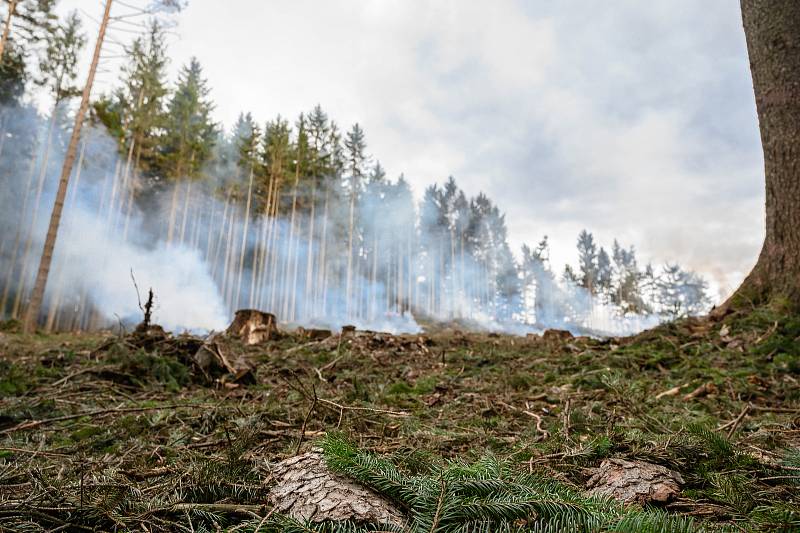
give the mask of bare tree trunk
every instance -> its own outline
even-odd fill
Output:
[[[328,229],[329,207],[329,190],[326,186],[325,200],[323,210],[323,223],[319,264],[319,274],[320,278],[318,284],[321,297],[319,314],[324,315],[326,311],[327,295],[327,285],[328,281],[327,272],[327,239]]]
[[[314,265],[313,257],[314,247],[315,221],[315,211],[317,200],[317,182],[315,178],[312,187],[311,204],[308,235],[307,254],[306,277],[304,291],[304,313],[306,318],[310,317],[310,310],[314,310],[314,299],[313,297],[314,285],[313,281],[314,277],[314,273],[313,269]]]
[[[349,219],[348,242],[348,249],[346,280],[346,289],[345,294],[346,300],[346,314],[348,319],[352,317],[352,303],[353,297],[352,293],[353,259],[354,222],[357,184],[355,175],[352,176],[352,187],[350,200]]]
[[[252,163],[249,174],[249,180],[244,222],[243,226],[241,247],[238,262],[237,287],[236,285],[235,305],[236,311],[240,307],[241,289],[244,267],[244,261],[246,252],[248,237],[250,212],[252,199],[252,192],[254,176],[254,166]]]
[[[37,322],[43,299],[57,237],[58,229],[72,169],[75,159],[84,119],[88,108],[90,96],[110,15],[112,0],[106,0],[105,8],[87,81],[83,91],[81,103],[75,119],[75,123],[62,169],[57,193],[33,291],[26,315],[25,324],[25,332],[31,332],[35,327]]]
[[[18,287],[15,297],[13,309],[13,316],[17,317],[22,304],[22,300],[28,280],[28,275],[31,266],[30,263],[32,259],[30,256],[33,243],[34,234],[36,233],[43,192],[49,166],[50,154],[52,147],[52,141],[58,109],[58,103],[56,103],[53,108],[48,128],[48,132],[36,187],[36,192],[32,206],[32,216],[25,243],[24,250],[22,256],[22,269],[19,280]]]
[[[19,0],[10,0],[8,12],[4,25],[2,36],[0,39],[0,62],[2,59],[7,41],[9,36],[12,18],[15,12],[16,6]]]
[[[273,195],[273,202],[272,225],[273,227],[271,239],[271,253],[270,266],[271,278],[270,311],[277,309],[279,292],[278,277],[278,261],[281,250],[280,246],[281,238],[281,228],[278,222],[278,218],[280,203],[280,174],[275,178],[275,189]]]
[[[6,275],[2,297],[0,300],[0,313],[5,312],[11,292],[11,285],[14,280],[13,275],[17,265],[23,230],[22,224],[20,224],[17,229],[8,268]],[[32,185],[36,166],[36,157],[32,157],[30,168],[28,175],[27,185],[24,190],[25,190],[23,205],[21,212],[21,220],[26,220],[29,201],[29,192]],[[17,317],[12,311],[12,319]]]
[[[234,230],[236,219],[235,214],[236,210],[232,207],[231,211],[227,237],[225,241],[225,251],[222,282],[221,285],[221,291],[226,302],[230,306],[227,296],[228,292],[229,277],[233,275],[231,273],[232,253],[232,247],[234,239]]]
[[[299,181],[299,158],[296,163],[295,176],[292,198],[292,204],[288,244],[288,248],[284,262],[284,291],[282,311],[283,318],[290,318],[290,313],[289,304],[293,297],[294,287],[290,286],[289,282],[290,276],[290,268],[293,262],[293,258],[294,248],[295,227],[297,196],[297,192]]]
[[[184,199],[184,204],[181,222],[179,241],[181,247],[184,243],[186,232],[188,218],[191,205],[192,191],[193,185],[193,181],[190,177],[187,182]]]
[[[373,229],[373,253],[370,280],[370,285],[368,288],[369,293],[368,318],[373,319],[375,318],[377,302],[375,289],[377,282],[378,250],[378,238],[377,231]]]
[[[209,263],[212,251],[214,231],[214,223],[217,219],[216,212],[217,201],[213,198],[210,200],[211,206],[210,214],[209,214],[205,246],[205,255],[204,255],[206,263]],[[213,263],[211,266],[213,273]]]
[[[56,326],[56,318],[62,304],[61,303],[64,292],[64,281],[66,270],[65,262],[63,258],[57,263],[57,267],[55,270],[58,274],[56,284],[56,291],[49,304],[49,308],[45,327],[45,331],[49,332],[53,331]],[[77,193],[80,183],[85,153],[86,141],[81,142],[81,150],[77,166],[75,180],[72,189],[72,193],[69,197],[68,209],[73,209],[77,199]],[[64,230],[67,235],[72,235],[75,229],[75,222],[74,217],[68,219],[66,226]]]
[[[194,209],[195,212],[191,223],[189,245],[191,249],[198,250],[200,249],[200,231],[202,215],[205,210],[205,202],[201,202],[201,205],[195,204]]]
[[[751,69],[765,163],[766,205],[766,234],[764,243],[756,265],[738,290],[722,307],[720,314],[732,308],[781,300],[795,310],[800,310],[800,3],[796,0],[741,0],[742,15]]]
[[[217,240],[213,250],[209,249],[209,257],[213,256],[212,265],[212,277],[216,277],[217,268],[219,264],[219,260],[225,235],[225,230],[229,214],[229,211],[232,211],[231,206],[231,192],[228,190],[222,216],[222,220],[219,228],[219,232]]]
[[[268,184],[267,197],[262,216],[262,222],[261,235],[259,241],[258,277],[256,281],[257,289],[257,297],[255,307],[261,310],[266,306],[267,289],[266,279],[268,258],[269,256],[273,221],[271,217],[273,197],[273,185],[274,177],[271,175]]]
[[[251,260],[252,265],[250,281],[249,308],[254,309],[258,308],[258,295],[259,287],[258,282],[260,278],[260,257],[261,255],[260,246],[263,239],[266,222],[265,218],[259,218],[254,222],[255,230],[255,240]]]
[[[300,242],[299,227],[298,230],[298,234],[295,238],[294,255],[292,273],[292,287],[290,307],[291,312],[290,316],[293,321],[297,318],[297,307],[298,275],[298,271],[300,260]]]
[[[168,245],[172,243],[175,225],[177,218],[177,214],[180,183],[176,181],[173,185],[173,192],[171,200],[166,240]]]

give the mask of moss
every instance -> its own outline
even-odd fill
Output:
[[[182,362],[171,356],[167,356],[156,353],[149,353],[143,350],[130,350],[118,344],[109,354],[108,361],[119,365],[120,371],[128,377],[132,383],[141,386],[148,384],[157,384],[169,391],[176,392],[191,382],[191,373],[189,368]]]
[[[34,383],[29,370],[17,364],[4,360],[0,360],[0,397],[6,397],[19,395],[25,393],[33,387]]]
[[[90,439],[95,436],[104,432],[105,431],[103,428],[95,426],[88,426],[76,430],[70,433],[70,438],[74,441],[78,442]]]
[[[9,320],[0,321],[0,332],[9,333],[18,333],[22,331],[22,324],[20,320],[14,319],[7,319]]]

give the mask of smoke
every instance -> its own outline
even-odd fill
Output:
[[[156,318],[166,327],[177,330],[207,330],[224,328],[229,316],[213,279],[198,252],[183,246],[168,247],[146,234],[141,213],[133,213],[122,227],[115,219],[113,196],[118,209],[124,197],[109,183],[120,162],[116,157],[116,142],[102,130],[88,129],[68,193],[45,298],[48,320],[53,322],[56,310],[73,315],[83,312],[100,314],[94,324],[105,326],[118,320],[128,324],[138,322],[142,316],[132,275],[143,292],[152,286],[157,296]],[[0,157],[0,166],[6,173],[8,181],[0,198],[4,214],[0,219],[3,240],[0,249],[0,265],[4,274],[4,313],[18,317],[33,283],[54,199],[55,188],[63,160],[65,130],[56,125],[51,136],[48,124],[20,108],[2,109],[7,143]],[[31,144],[35,147],[27,155],[31,159],[25,173],[15,161],[14,152],[25,154],[24,147]],[[40,176],[42,189],[39,203],[35,202]],[[48,151],[45,141],[49,136],[52,141]],[[121,228],[132,238],[122,238]]]
[[[559,283],[543,264],[535,265],[529,279],[522,279],[506,242],[503,215],[485,198],[478,198],[471,215],[462,198],[454,227],[447,227],[430,212],[418,212],[405,182],[372,181],[364,184],[356,207],[348,201],[348,190],[338,186],[281,184],[280,193],[250,185],[242,169],[225,168],[226,179],[239,172],[234,189],[220,177],[221,169],[208,169],[215,179],[171,182],[138,176],[126,154],[119,154],[117,141],[100,128],[86,128],[71,182],[46,293],[42,320],[48,328],[85,330],[112,326],[118,322],[128,327],[141,319],[140,300],[151,287],[157,296],[154,320],[172,331],[222,330],[236,309],[255,308],[275,314],[284,325],[338,329],[345,325],[394,333],[417,333],[427,321],[448,321],[466,328],[524,334],[555,326],[579,333],[633,333],[658,322],[655,316],[622,317],[615,307],[598,301],[580,287]],[[0,197],[0,267],[4,273],[0,314],[19,318],[31,288],[52,205],[69,129],[59,114],[51,134],[49,122],[22,107],[1,109],[3,134],[0,150],[0,171],[7,181]],[[471,242],[453,237],[470,231]]]

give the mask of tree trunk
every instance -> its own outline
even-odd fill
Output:
[[[353,315],[352,307],[353,301],[352,287],[353,271],[354,227],[354,217],[356,201],[357,181],[355,173],[352,178],[352,188],[350,198],[348,233],[348,252],[347,263],[345,296],[346,300],[346,315],[347,319],[351,319]]]
[[[234,300],[235,304],[234,308],[239,309],[241,298],[241,290],[244,271],[245,256],[248,242],[249,223],[251,206],[254,175],[254,163],[251,164],[249,175],[245,214],[243,225],[241,247],[237,267],[237,279],[236,292]]]
[[[7,17],[4,26],[2,36],[0,40],[0,62],[3,56],[5,47],[10,33],[11,21],[15,11],[18,0],[10,0]]]
[[[794,311],[800,309],[800,3],[795,0],[741,0],[741,8],[753,82],[765,163],[766,199],[766,236],[757,264],[738,290],[721,308],[722,313],[733,308],[776,301],[787,302]]]
[[[81,103],[75,119],[75,123],[63,165],[56,197],[31,299],[26,314],[25,331],[30,332],[34,329],[40,312],[56,241],[62,211],[73,166],[75,159],[84,118],[88,109],[90,95],[110,15],[112,0],[106,0],[104,15],[101,24],[87,81],[84,87]]]
[[[314,302],[313,293],[314,285],[313,281],[314,277],[314,253],[315,219],[315,209],[317,201],[317,182],[315,177],[312,188],[308,235],[307,252],[306,278],[304,292],[304,318],[310,318],[313,314]]]
[[[292,203],[289,234],[286,255],[284,262],[284,282],[282,316],[285,319],[290,319],[293,313],[290,309],[290,302],[294,300],[294,293],[295,287],[289,284],[291,278],[290,272],[293,262],[296,264],[297,257],[293,257],[294,251],[295,229],[295,224],[297,204],[297,195],[300,173],[299,175],[300,162],[299,157],[296,163],[294,184],[292,196]]]

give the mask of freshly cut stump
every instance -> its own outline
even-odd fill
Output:
[[[640,461],[629,461],[621,459],[607,459],[601,463],[587,484],[590,489],[590,494],[608,496],[628,504],[633,503],[643,504],[650,503],[667,503],[679,495],[681,486],[684,482],[680,474],[662,466]]]
[[[251,309],[237,310],[234,319],[226,331],[226,335],[239,336],[246,345],[255,345],[270,339],[276,333],[276,318],[273,314]]]
[[[275,506],[275,511],[299,520],[309,520],[313,522],[350,520],[361,523],[403,525],[404,521],[401,512],[391,503],[375,492],[355,484],[348,479],[329,470],[320,451],[314,451],[293,457],[278,463],[273,470],[274,484],[269,495],[269,502]]]

